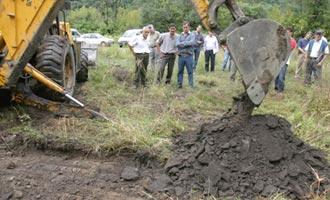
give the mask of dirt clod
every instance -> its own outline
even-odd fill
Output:
[[[7,169],[15,169],[17,167],[15,162],[12,162],[12,161],[7,165]]]
[[[202,195],[220,197],[230,197],[235,196],[245,199],[254,199],[257,197],[268,197],[275,193],[282,193],[293,199],[301,199],[311,193],[310,186],[316,181],[313,169],[317,172],[320,177],[325,178],[318,189],[312,192],[320,191],[324,192],[329,184],[330,172],[330,168],[322,152],[312,148],[292,134],[290,125],[286,120],[272,115],[262,116],[261,115],[241,118],[236,116],[238,112],[229,112],[222,118],[211,123],[203,125],[200,130],[183,135],[177,136],[173,147],[174,153],[165,166],[165,171],[172,181],[170,191],[181,199],[188,199],[192,191],[197,191]]]
[[[11,190],[11,192],[9,192],[5,194],[4,193],[1,199],[5,200],[9,200],[12,199],[12,198],[14,194]]]
[[[172,181],[167,175],[163,174],[156,176],[155,178],[152,182],[145,187],[145,189],[149,192],[153,193],[160,192],[164,192],[168,190],[168,188]]]
[[[14,198],[19,199],[23,198],[23,192],[21,191],[16,190],[15,192],[14,190]]]
[[[120,66],[115,66],[117,67],[114,67],[112,74],[115,79],[121,82],[128,82],[132,76],[130,72],[126,69]]]
[[[138,168],[128,166],[124,168],[121,174],[121,178],[122,178],[126,181],[134,181],[138,179],[140,175],[139,172]]]

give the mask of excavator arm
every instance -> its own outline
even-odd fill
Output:
[[[284,28],[279,24],[271,20],[263,19],[254,20],[246,16],[234,0],[191,0],[205,28],[213,32],[217,35],[219,43],[226,43],[233,61],[242,77],[243,83],[247,94],[250,100],[257,106],[261,104],[268,91],[268,87],[277,76],[280,70],[280,67],[284,65],[289,57],[290,49],[288,36]],[[233,18],[233,23],[224,30],[220,30],[218,23],[218,10],[220,6],[226,6]]]

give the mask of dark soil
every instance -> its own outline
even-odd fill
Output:
[[[147,171],[140,173],[138,177],[134,177],[134,174],[129,174],[131,168],[135,169],[139,168],[134,156],[121,156],[113,157],[108,160],[104,160],[89,158],[79,155],[74,155],[28,150],[20,153],[4,151],[0,149],[0,200],[19,199],[47,199],[51,200],[55,199],[76,200],[84,199],[89,200],[103,199],[130,200],[138,200],[147,199],[146,193],[140,183],[143,180],[135,181],[128,181],[124,178],[134,178],[143,177]],[[127,166],[129,166],[125,173],[122,170]]]
[[[239,121],[235,115],[229,114],[211,123],[203,125],[199,131],[178,136],[175,140],[173,157],[168,160],[165,167],[166,173],[170,179],[167,186],[168,191],[183,199],[190,199],[193,191],[206,196],[211,195],[217,197],[239,197],[243,199],[254,199],[258,197],[268,197],[275,193],[283,193],[293,199],[306,199],[312,194],[321,194],[330,188],[330,168],[325,158],[325,154],[309,146],[293,135],[290,124],[285,119],[274,116],[255,116]],[[319,187],[316,177],[323,178]]]

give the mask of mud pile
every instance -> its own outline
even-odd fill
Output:
[[[168,191],[184,199],[190,199],[193,193],[207,196],[212,195],[216,197],[239,197],[243,199],[254,199],[258,197],[268,197],[275,193],[282,193],[293,199],[305,199],[312,194],[321,193],[330,189],[330,168],[323,153],[312,148],[293,135],[290,124],[284,119],[274,116],[253,116],[242,121],[233,115],[227,115],[222,118],[211,123],[203,125],[199,131],[193,133],[180,135],[175,139],[174,154],[166,163],[165,170],[169,178],[166,186]],[[316,177],[325,178],[318,184]]]

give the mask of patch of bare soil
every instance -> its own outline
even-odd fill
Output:
[[[3,149],[0,152],[0,200],[15,199],[66,199],[92,199],[107,199],[130,200],[147,199],[151,196],[142,188],[146,177],[148,177],[152,168],[159,168],[159,166],[151,166],[151,159],[144,155],[134,154],[136,155],[115,156],[106,160],[87,158],[81,155],[73,155],[50,152],[33,151],[33,150],[15,153]],[[160,194],[159,198],[166,199],[166,196]],[[3,148],[4,143],[0,143],[0,147]]]

